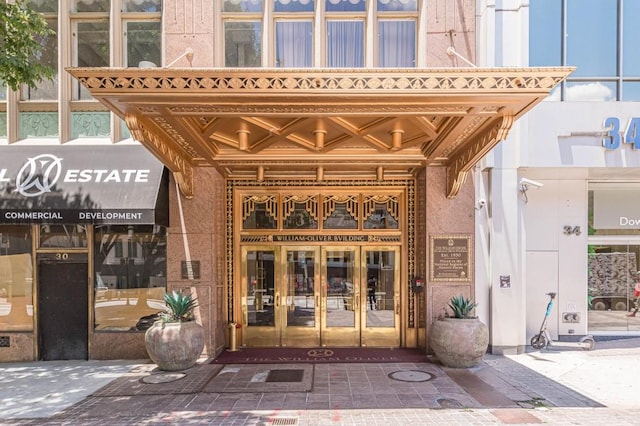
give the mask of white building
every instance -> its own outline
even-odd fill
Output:
[[[634,289],[636,272],[640,270],[639,195],[640,161],[638,124],[640,93],[640,60],[635,52],[639,36],[632,28],[640,10],[640,3],[628,0],[515,0],[511,1],[480,1],[478,22],[487,38],[486,43],[479,37],[479,66],[573,66],[577,69],[541,104],[529,113],[512,128],[509,137],[485,158],[475,175],[477,201],[486,200],[486,206],[477,210],[477,235],[477,268],[476,294],[486,296],[491,308],[485,319],[491,324],[493,352],[521,351],[539,330],[549,298],[546,293],[557,292],[557,299],[551,313],[550,329],[553,337],[568,340],[585,335],[625,335],[640,331],[640,319],[628,315],[635,307]]]

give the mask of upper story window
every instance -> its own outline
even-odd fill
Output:
[[[224,30],[225,48],[225,67],[258,67],[262,66],[263,12],[263,4],[262,0],[223,0],[223,12],[225,15],[223,26]]]
[[[366,66],[385,67],[416,67],[418,0],[272,0],[265,1],[246,0],[224,0],[222,4],[223,32],[225,57],[224,67],[295,67],[300,68],[323,67],[357,68]]]
[[[632,0],[537,0],[530,3],[529,65],[534,66],[553,66],[564,65],[577,67],[576,71],[551,95],[551,99],[571,101],[640,101],[640,58],[635,51],[640,40],[640,34],[634,30],[637,17],[640,13],[640,2]]]
[[[33,10],[43,14],[49,26],[56,34],[43,38],[40,42],[42,46],[40,59],[38,60],[43,64],[57,70],[52,80],[46,80],[40,81],[36,87],[30,87],[23,85],[20,91],[20,100],[24,101],[41,100],[56,100],[58,96],[58,41],[56,35],[58,30],[58,0],[31,0],[26,3]]]

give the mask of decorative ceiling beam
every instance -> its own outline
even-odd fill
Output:
[[[499,142],[505,139],[514,122],[514,117],[510,115],[506,115],[494,121],[493,125],[474,137],[473,141],[456,153],[449,163],[446,174],[447,178],[447,198],[454,198],[458,193],[467,176],[469,170]]]

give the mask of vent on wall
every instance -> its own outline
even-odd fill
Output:
[[[0,336],[0,347],[10,347],[10,337],[8,336]]]

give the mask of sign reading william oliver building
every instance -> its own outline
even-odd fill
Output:
[[[438,235],[434,236],[430,236],[430,281],[447,281],[466,282],[471,281],[472,258],[471,235]]]

